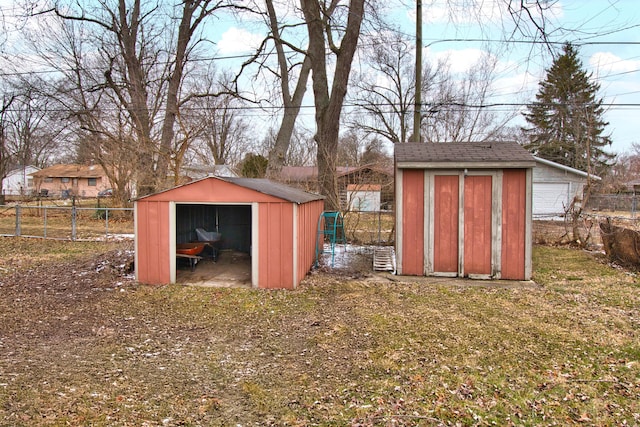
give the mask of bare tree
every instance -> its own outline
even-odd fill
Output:
[[[59,142],[58,137],[62,135],[65,130],[66,122],[59,120],[56,111],[51,109],[48,99],[30,85],[24,85],[15,88],[16,94],[14,101],[7,113],[10,124],[8,131],[8,141],[14,154],[14,164],[21,166],[31,165],[39,167],[45,167]]]
[[[6,177],[11,159],[11,154],[9,150],[6,134],[7,121],[6,118],[7,112],[16,97],[9,95],[10,96],[5,95],[2,99],[2,103],[0,106],[0,205],[4,205],[4,194],[2,186],[2,180]]]
[[[328,210],[338,210],[340,205],[336,177],[336,166],[341,112],[347,89],[353,59],[357,46],[365,11],[365,0],[351,0],[347,6],[339,0],[300,0],[306,23],[309,41],[308,53],[311,62],[315,110],[318,174],[320,192],[327,197],[325,204]],[[335,56],[335,63],[330,87],[329,68],[326,54],[327,50]]]
[[[295,127],[291,136],[288,149],[284,158],[284,162],[283,166],[308,166],[315,165],[316,151],[315,141],[312,133],[299,127]],[[264,153],[271,153],[277,142],[277,138],[280,133],[278,130],[270,129],[262,143]],[[279,179],[276,175],[273,179]]]
[[[66,4],[57,4],[53,10],[57,16],[66,21],[77,22],[101,30],[93,40],[100,53],[99,61],[93,65],[102,68],[103,77],[93,76],[93,87],[86,89],[84,72],[87,67],[77,67],[78,72],[74,79],[81,92],[92,91],[110,92],[110,100],[120,110],[126,113],[129,125],[134,135],[139,173],[137,179],[138,194],[143,195],[164,187],[170,162],[179,158],[173,148],[180,106],[190,97],[182,92],[184,78],[190,52],[199,41],[198,30],[207,17],[230,5],[223,1],[201,0],[185,0],[165,14],[162,4],[147,3],[140,0],[118,0],[115,5],[100,1],[98,7]],[[101,134],[105,132],[94,118],[83,118],[83,127]],[[96,103],[76,115],[91,115],[102,107],[102,99],[100,95]]]
[[[354,87],[355,91],[352,97],[352,102],[365,112],[357,115],[357,119],[349,123],[352,127],[381,136],[393,143],[404,143],[409,141],[412,128],[415,90],[414,49],[411,42],[402,35],[395,31],[388,29],[378,33],[363,50],[367,68],[359,73],[354,80]],[[425,66],[423,70],[422,85],[423,91],[427,91],[434,83],[438,71]]]
[[[219,165],[227,164],[235,166],[241,161],[245,153],[250,150],[249,123],[241,116],[242,110],[240,100],[230,95],[223,95],[219,97],[206,97],[195,100],[191,106],[193,112],[189,113],[189,119],[192,123],[191,127],[197,130],[193,146],[193,151],[196,158],[201,162]]]
[[[64,132],[64,122],[59,120],[54,111],[50,110],[48,101],[29,85],[23,85],[17,84],[7,85],[0,112],[0,175],[4,178],[9,170],[30,165],[41,167],[46,166],[58,142],[58,137]]]
[[[357,127],[352,127],[342,134],[339,140],[338,147],[338,157],[337,166],[350,166],[355,167],[360,164],[361,155],[364,149],[365,139]]]
[[[494,139],[501,139],[507,124],[518,112],[499,115],[484,107],[493,92],[494,73],[497,61],[496,57],[487,54],[474,64],[470,64],[468,71],[461,75],[452,74],[446,59],[433,66],[424,64],[422,80],[422,96],[424,107],[421,117],[421,135],[426,142],[462,142]],[[412,47],[399,36],[390,33],[384,37],[393,41],[373,43],[373,53],[369,55],[372,74],[362,76],[357,79],[354,103],[365,111],[351,125],[366,132],[381,136],[393,143],[402,143],[410,141],[413,118],[415,83],[412,59]]]
[[[282,37],[282,25],[279,20],[272,0],[265,0],[270,31],[270,37],[273,41],[278,63],[278,71],[273,70],[280,82],[280,92],[283,103],[283,114],[274,144],[269,153],[267,176],[274,177],[278,175],[285,162],[291,139],[294,134],[295,123],[298,116],[306,89],[308,79],[311,69],[311,61],[309,56],[304,55],[301,63],[296,64],[299,69],[296,83],[292,93],[291,86],[293,82],[293,72],[295,68],[291,65],[289,57],[285,54],[285,47],[292,47]],[[299,49],[293,50],[299,53]]]

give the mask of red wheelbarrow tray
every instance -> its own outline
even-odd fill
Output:
[[[176,244],[176,252],[177,254],[197,256],[205,249],[206,243],[202,242],[202,243],[195,242],[193,243],[184,243]]]

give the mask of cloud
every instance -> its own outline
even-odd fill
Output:
[[[480,59],[486,54],[486,51],[470,48],[471,49],[449,50],[438,52],[427,52],[426,56],[435,64],[441,61],[448,64],[452,73],[462,73],[467,71],[471,67],[477,64]]]
[[[221,35],[221,39],[217,44],[220,53],[228,55],[233,54],[245,53],[253,51],[259,46],[264,37],[262,35],[253,33],[243,29],[235,27],[231,27]]]
[[[589,57],[589,65],[594,70],[594,74],[603,77],[610,74],[625,73],[636,71],[640,69],[640,60],[625,60],[610,52],[598,52]]]

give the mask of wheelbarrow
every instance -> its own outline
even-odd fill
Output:
[[[190,264],[191,271],[194,271],[196,265],[202,258],[200,255],[203,251],[206,245],[205,243],[195,242],[197,243],[184,243],[176,244],[176,258],[183,258],[188,260]]]

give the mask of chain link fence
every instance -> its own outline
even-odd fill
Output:
[[[133,239],[134,233],[133,208],[65,206],[30,204],[17,204],[13,205],[0,205],[0,236],[15,236],[35,238],[63,240],[110,240]]]
[[[355,244],[368,245],[393,245],[395,241],[395,212],[392,210],[368,211],[348,210],[343,212],[345,233],[348,242]]]

